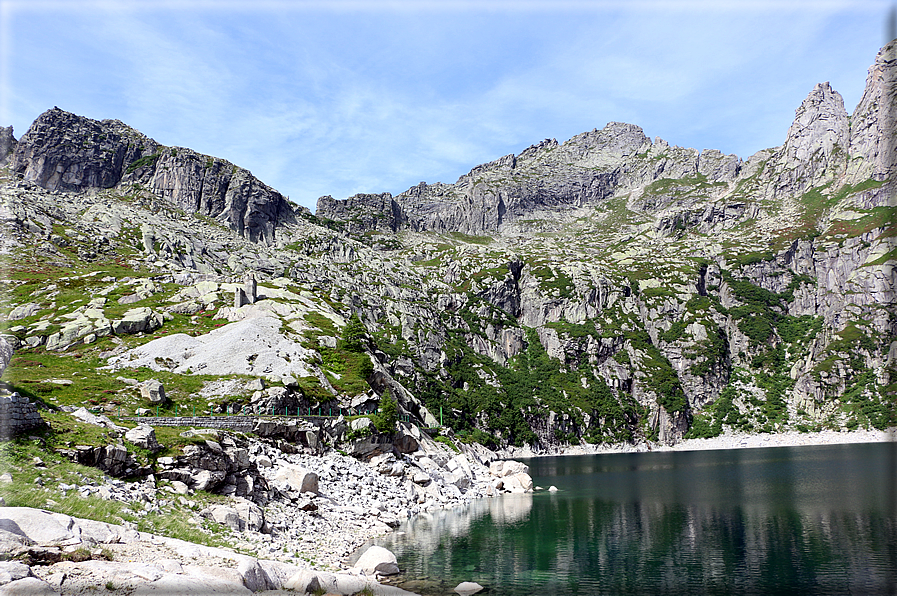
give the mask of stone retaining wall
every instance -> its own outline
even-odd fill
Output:
[[[25,432],[46,426],[35,405],[26,398],[16,393],[0,396],[0,439],[8,439]]]

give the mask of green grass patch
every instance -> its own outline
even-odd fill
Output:
[[[322,366],[325,371],[332,373],[328,379],[335,389],[349,395],[356,395],[366,392],[370,387],[367,381],[373,373],[374,369],[370,358],[366,353],[349,351],[339,348],[330,348],[321,346],[318,350],[322,358]]]
[[[541,289],[547,293],[555,293],[560,298],[574,298],[576,288],[572,279],[568,276],[559,268],[543,263],[533,262],[530,267],[530,273],[539,280],[539,285]]]
[[[879,206],[873,208],[860,218],[848,220],[835,220],[823,234],[822,238],[841,237],[856,237],[879,228],[892,229],[897,229],[897,207],[889,206]]]
[[[100,369],[107,363],[99,356],[104,346],[91,345],[88,349],[58,353],[38,350],[24,351],[15,355],[2,377],[14,389],[30,399],[57,407],[66,405],[104,412],[111,416],[131,416],[139,407],[149,407],[148,403],[139,398],[139,389],[115,378],[120,376],[140,381],[156,379],[165,387],[167,402],[157,407],[160,415],[190,415],[195,407],[197,414],[208,413],[208,400],[198,395],[205,382],[234,378],[249,380],[256,377],[245,375],[230,375],[226,376],[179,374],[164,370],[155,371],[145,367],[112,371]],[[53,380],[72,381],[68,384],[54,384]],[[154,414],[157,408],[152,406]]]
[[[304,319],[310,324],[323,332],[324,335],[338,336],[338,330],[333,320],[316,311],[310,311],[304,315]]]
[[[81,518],[115,524],[126,522],[135,523],[138,530],[158,534],[205,545],[221,547],[229,545],[228,531],[214,524],[204,524],[203,528],[187,523],[194,511],[173,501],[162,513],[138,514],[143,504],[101,499],[97,496],[83,496],[76,490],[60,491],[57,486],[61,483],[78,486],[87,484],[102,485],[106,476],[99,470],[73,463],[63,455],[34,441],[22,437],[0,443],[0,459],[6,472],[13,476],[13,482],[0,484],[0,495],[8,506],[37,508]],[[40,436],[48,445],[58,445],[70,441],[64,431],[47,430]],[[197,511],[206,503],[224,501],[223,497],[202,492],[190,497],[198,502]],[[40,458],[47,467],[41,468],[34,465],[34,457]],[[42,485],[35,482],[41,477]]]
[[[583,323],[570,323],[563,320],[556,322],[549,322],[545,323],[545,327],[551,328],[557,331],[559,335],[577,339],[583,339],[587,337],[592,337],[596,339],[600,339],[600,335],[597,330],[593,321],[587,321]]]
[[[668,288],[664,287],[648,287],[643,289],[642,289],[640,294],[642,298],[650,300],[650,299],[667,298],[676,298],[677,294]]]
[[[644,190],[645,194],[654,195],[666,195],[678,198],[688,196],[706,196],[711,189],[728,185],[724,182],[709,182],[704,174],[698,174],[692,177],[687,177],[676,179],[672,179],[666,178],[657,180],[646,186]]]
[[[460,453],[460,450],[455,443],[450,437],[444,435],[440,435],[434,438],[435,441],[445,445],[457,453]]]
[[[493,242],[493,238],[486,236],[471,235],[460,232],[451,232],[450,235],[453,239],[470,244],[484,245],[488,245]]]
[[[864,263],[864,267],[874,266],[878,266],[883,265],[888,262],[897,260],[897,248],[895,248],[878,258],[868,263]]]
[[[803,208],[801,229],[797,230],[797,234],[819,233],[817,226],[819,221],[827,211],[838,204],[848,196],[867,190],[880,187],[885,182],[870,179],[856,185],[845,185],[835,192],[830,191],[831,183],[809,189],[798,199]],[[885,223],[886,211],[881,211],[859,226],[873,225],[878,219]],[[838,226],[845,227],[843,233],[850,235],[856,235],[856,223],[841,222]],[[831,229],[826,232],[831,234],[840,233]],[[894,208],[884,208],[885,210]]]
[[[158,152],[153,154],[147,155],[137,159],[127,166],[126,173],[129,174],[142,167],[153,167],[160,156],[162,152]]]

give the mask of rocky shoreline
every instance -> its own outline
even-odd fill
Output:
[[[754,434],[726,432],[714,438],[686,439],[672,445],[664,445],[653,443],[601,445],[577,445],[559,449],[550,453],[542,452],[537,453],[527,448],[505,448],[498,453],[500,457],[513,458],[530,458],[572,455],[585,455],[615,453],[688,451],[718,450],[774,447],[785,447],[879,442],[897,442],[897,426],[882,431],[863,429],[851,431],[838,431],[828,430],[804,433],[793,431],[780,433]]]
[[[21,595],[92,594],[102,587],[112,593],[167,596],[194,594],[307,593],[370,594],[404,596],[412,593],[376,582],[378,561],[368,566],[362,562],[350,571],[335,573],[314,571],[301,566],[240,554],[229,548],[215,548],[129,529],[123,526],[72,517],[39,509],[19,507],[0,508],[0,544],[15,558],[0,563],[0,593],[4,596]]]
[[[365,454],[353,456],[334,449],[322,450],[282,439],[303,434],[297,425],[258,424],[257,433],[274,433],[277,438],[215,430],[194,429],[180,434],[191,441],[178,456],[157,458],[155,470],[138,480],[122,481],[112,472],[132,469],[123,446],[81,447],[62,453],[77,461],[89,453],[94,466],[109,472],[99,480],[71,484],[53,481],[50,471],[34,480],[45,494],[48,510],[71,494],[123,503],[128,516],[138,519],[179,507],[194,528],[213,526],[228,548],[205,546],[139,531],[137,523],[123,519],[84,520],[62,513],[28,507],[0,507],[0,560],[0,596],[15,594],[85,594],[102,586],[125,587],[128,594],[244,593],[287,589],[302,593],[356,594],[368,588],[375,594],[411,594],[380,585],[399,571],[394,556],[386,550],[374,563],[364,562],[373,546],[359,556],[359,548],[417,514],[446,509],[505,492],[522,493],[534,490],[527,466],[515,461],[496,461],[495,454],[475,444],[450,448],[403,422],[389,443],[370,436],[354,445]],[[144,426],[129,430],[115,426],[108,418],[75,411],[79,420],[122,433],[151,452],[159,448],[152,427]],[[0,476],[4,483],[22,482],[21,471]],[[200,491],[213,492],[220,497],[204,506]],[[198,589],[205,581],[216,587],[211,592]]]
[[[891,428],[884,431],[872,430],[861,430],[842,432],[829,430],[807,433],[792,431],[770,434],[751,434],[738,433],[724,434],[717,437],[705,439],[688,439],[671,446],[664,446],[654,449],[658,451],[689,451],[772,447],[786,447],[879,442],[897,442],[897,428]]]
[[[331,593],[412,594],[384,583],[397,571],[394,557],[366,567],[358,559],[359,549],[372,539],[387,534],[412,515],[451,508],[505,492],[526,492],[534,489],[526,466],[516,461],[488,460],[496,454],[475,451],[456,454],[422,435],[414,453],[385,452],[363,461],[331,450],[320,455],[283,452],[272,444],[219,431],[206,431],[202,448],[195,447],[194,459],[210,462],[217,450],[222,462],[242,460],[243,477],[256,487],[244,496],[232,495],[229,503],[195,511],[195,523],[214,522],[228,529],[232,548],[216,548],[137,531],[135,524],[114,525],[26,507],[0,507],[0,549],[8,560],[0,564],[0,596],[16,594],[87,594],[103,585],[132,594],[250,593],[258,591],[312,593],[323,589]],[[553,455],[684,451],[897,441],[897,428],[883,431],[788,433],[752,435],[729,433],[710,439],[689,439],[672,446],[654,445],[574,446],[552,454],[534,454],[522,449],[505,449],[498,457],[543,457]],[[168,500],[190,503],[195,490],[177,478],[180,466],[198,466],[189,458],[173,459],[162,472],[137,483],[126,483],[110,477],[100,486],[58,486],[50,491],[73,491],[125,502],[144,501],[147,511],[165,506]],[[257,506],[259,491],[267,491],[267,502]],[[204,476],[198,469],[189,469],[194,478]]]

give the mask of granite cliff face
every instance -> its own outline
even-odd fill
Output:
[[[573,443],[677,441],[684,436],[711,436],[728,430],[753,431],[890,426],[897,422],[897,297],[895,293],[895,98],[897,94],[897,42],[883,48],[870,70],[864,97],[851,115],[828,83],[818,84],[799,107],[781,145],[745,158],[651,141],[637,125],[612,123],[560,143],[551,139],[473,169],[453,184],[420,184],[405,192],[319,198],[317,218],[298,218],[281,196],[229,162],[158,144],[117,121],[92,121],[53,109],[42,116],[15,146],[3,187],[4,250],[18,261],[81,271],[77,285],[116,299],[77,306],[62,280],[52,292],[20,272],[8,303],[9,330],[20,350],[92,350],[117,366],[129,363],[187,377],[206,367],[224,377],[250,373],[278,386],[228,398],[227,407],[344,408],[375,404],[387,388],[404,415],[427,425],[443,424],[465,441],[548,450]],[[238,337],[247,350],[207,364],[169,353],[176,333],[189,328],[206,338]],[[259,280],[258,300],[233,299],[248,273]],[[266,317],[267,332],[249,336],[246,321]],[[137,333],[125,320],[162,326]],[[214,316],[222,330],[203,328],[204,316]]]
[[[117,120],[96,121],[54,108],[41,115],[18,142],[10,163],[13,172],[47,190],[77,191],[88,189],[105,189],[122,186],[143,188],[185,211],[215,218],[225,223],[238,234],[255,242],[272,243],[276,227],[294,221],[293,209],[283,196],[253,177],[251,173],[224,160],[199,154],[189,149],[165,147]]]

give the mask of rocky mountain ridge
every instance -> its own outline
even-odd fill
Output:
[[[317,215],[322,218],[347,221],[350,231],[362,232],[366,229],[412,229],[418,231],[458,231],[472,234],[499,231],[503,225],[541,208],[582,207],[624,192],[636,190],[660,179],[679,179],[701,176],[721,187],[716,194],[719,199],[734,191],[737,183],[754,177],[758,163],[771,163],[761,180],[773,186],[773,195],[791,196],[829,181],[836,170],[851,185],[867,179],[884,180],[890,176],[895,162],[892,117],[893,60],[884,51],[870,70],[866,93],[851,117],[845,111],[842,97],[826,83],[818,84],[799,107],[784,146],[759,152],[745,161],[712,149],[703,151],[673,146],[659,138],[652,142],[637,125],[611,122],[603,129],[580,134],[561,144],[549,138],[522,151],[476,167],[453,184],[418,185],[400,194],[359,195],[340,201],[328,196],[318,199]],[[858,164],[846,164],[846,155],[863,160]]]
[[[42,114],[19,141],[4,144],[16,148],[8,160],[11,171],[47,190],[73,191],[110,188],[123,184],[138,185],[184,211],[212,217],[225,223],[238,234],[255,242],[272,243],[276,226],[294,221],[294,209],[283,196],[258,180],[247,171],[221,159],[199,154],[189,149],[164,146],[117,120],[91,120],[55,108]]]
[[[395,196],[388,193],[319,199],[317,217],[291,208],[284,198],[229,162],[159,145],[115,120],[98,122],[51,109],[16,143],[0,190],[5,224],[2,249],[11,257],[6,330],[19,349],[6,378],[19,389],[40,380],[40,399],[64,402],[44,379],[73,353],[88,354],[96,366],[85,386],[108,386],[118,406],[138,408],[140,397],[113,379],[115,374],[168,375],[167,387],[184,386],[179,407],[306,409],[374,407],[386,390],[397,398],[401,414],[425,426],[441,425],[454,440],[548,451],[576,443],[667,442],[733,430],[753,432],[893,425],[897,355],[894,279],[895,145],[896,43],[883,47],[869,73],[865,95],[851,116],[827,82],[816,86],[797,111],[783,145],[741,158],[651,141],[637,125],[613,123],[560,143],[552,139],[476,168],[453,184],[421,184]],[[243,376],[264,379],[266,389],[207,396],[196,385]],[[199,345],[246,345],[215,357],[215,370]],[[258,295],[248,301],[238,297],[247,273],[258,277]]]

